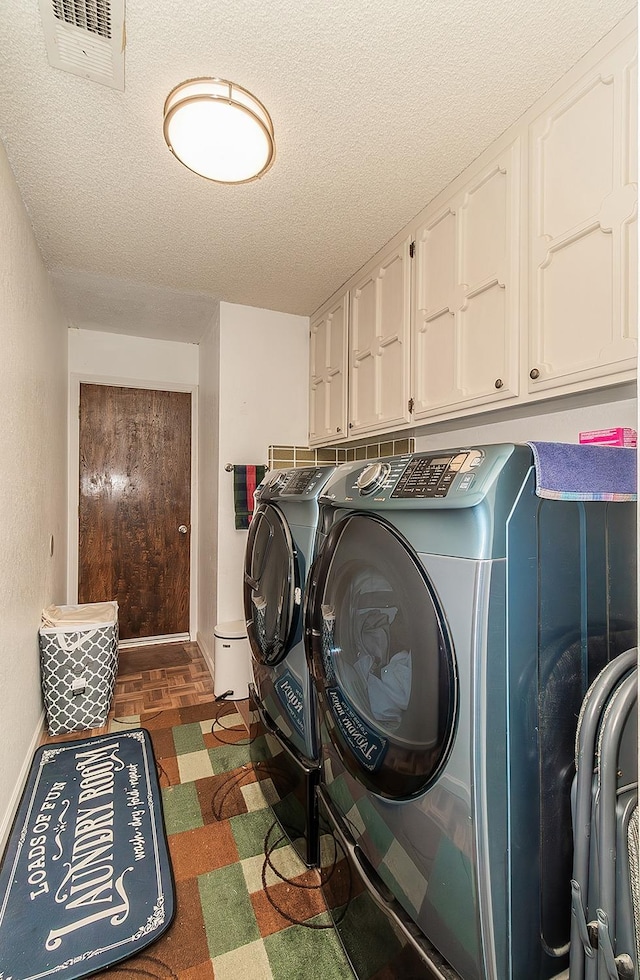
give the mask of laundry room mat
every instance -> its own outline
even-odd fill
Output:
[[[57,980],[77,980],[137,954],[167,931],[174,915],[174,891],[153,748],[148,732],[141,727],[85,739],[48,744],[37,749],[0,871],[0,979],[33,980],[55,976]]]

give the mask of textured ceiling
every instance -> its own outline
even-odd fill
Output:
[[[48,66],[37,0],[0,0],[0,131],[45,260],[70,321],[95,328],[198,342],[209,304],[219,300],[302,314],[311,313],[632,8],[629,0],[365,0],[190,0],[127,0],[125,92],[119,92]],[[277,161],[262,179],[244,186],[219,186],[194,175],[173,159],[162,138],[162,108],[166,95],[180,80],[205,75],[229,78],[253,91],[266,105],[275,123]]]

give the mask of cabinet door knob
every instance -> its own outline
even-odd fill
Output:
[[[337,427],[336,430],[337,433],[339,433],[343,430],[339,427]]]
[[[496,389],[500,389],[503,387],[504,383],[499,377],[495,382],[495,387]]]
[[[539,379],[540,373],[539,369],[535,368],[533,368],[529,373],[530,378],[533,380]]]
[[[349,428],[353,428],[353,423],[350,422],[349,424]]]

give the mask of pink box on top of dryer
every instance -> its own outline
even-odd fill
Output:
[[[633,448],[637,446],[637,431],[632,428],[618,427],[616,428],[610,428],[586,431],[579,434],[579,444],[585,444],[615,446]]]

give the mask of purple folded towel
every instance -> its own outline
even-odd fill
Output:
[[[564,500],[594,500],[625,501],[637,499],[637,477],[636,450],[631,448],[571,444],[547,442],[528,442],[533,452],[536,474],[536,494],[544,498]]]

